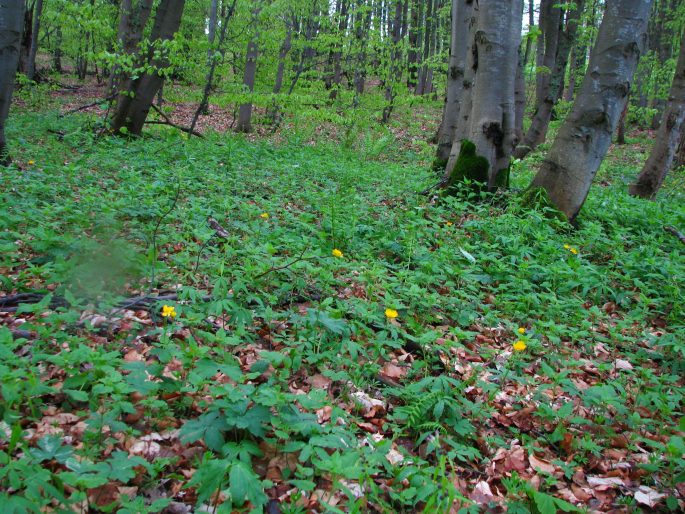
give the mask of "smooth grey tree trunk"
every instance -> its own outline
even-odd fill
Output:
[[[511,154],[515,140],[515,107],[514,103],[515,81],[518,64],[518,52],[521,40],[522,4],[519,0],[490,0],[473,5],[473,14],[477,19],[475,30],[471,30],[472,39],[468,65],[475,71],[467,103],[463,104],[461,110],[470,109],[468,115],[460,113],[460,124],[447,166],[450,185],[459,174],[458,157],[464,139],[474,144],[476,155],[487,160],[487,186],[490,190],[507,185]]]
[[[550,60],[552,60],[552,66],[546,79],[542,83],[541,92],[544,96],[537,99],[537,106],[529,128],[519,146],[515,149],[514,156],[519,159],[523,158],[540,144],[544,142],[549,125],[552,118],[553,110],[563,91],[564,78],[571,48],[575,41],[580,15],[584,6],[584,0],[577,0],[575,9],[570,10],[567,14],[566,29],[562,31],[559,16],[553,16],[548,20],[549,24],[545,30],[550,32],[556,29],[556,36],[550,39],[552,48],[546,49],[545,58],[545,63],[549,65],[547,50],[554,53]],[[550,12],[559,11],[559,8],[552,8]]]
[[[0,165],[5,166],[12,162],[7,149],[5,131],[5,124],[9,113],[19,59],[22,32],[24,25],[24,0],[0,0]]]
[[[253,9],[252,16],[252,23],[254,27],[254,31],[248,42],[246,53],[246,60],[243,78],[243,84],[246,90],[252,93],[254,90],[257,62],[258,54],[258,45],[259,33],[258,18],[262,7],[258,5]],[[252,102],[247,102],[240,105],[237,123],[235,131],[248,133],[252,131],[251,119],[253,106]]]
[[[438,135],[438,142],[436,154],[436,167],[443,168],[449,157],[455,138],[464,87],[464,83],[469,30],[473,0],[451,0],[451,23],[450,52],[447,79],[447,87],[446,100],[443,112],[443,116]]]
[[[552,202],[570,221],[574,221],[585,201],[595,175],[611,143],[612,136],[627,98],[638,61],[645,45],[647,24],[651,0],[609,0],[590,58],[588,69],[570,113],[561,127],[530,188],[543,188]]]
[[[122,88],[118,98],[117,107],[112,119],[110,126],[113,133],[118,134],[126,133],[133,135],[140,135],[155,96],[163,83],[165,77],[159,72],[168,67],[168,59],[163,55],[156,55],[152,49],[147,56],[147,60],[154,71],[144,73],[134,80],[127,80],[127,89]],[[156,12],[150,38],[152,43],[160,41],[171,40],[179,28],[184,7],[185,0],[161,0]]]
[[[526,83],[524,73],[524,66],[525,54],[519,53],[519,60],[516,73],[515,86],[515,125],[516,145],[524,138],[524,121],[526,106]]]
[[[209,45],[208,52],[208,59],[212,59],[214,52],[214,43],[216,36],[216,31],[218,20],[218,8],[219,0],[211,0],[209,15],[208,20],[208,41]]]
[[[651,153],[635,182],[629,187],[630,195],[653,199],[663,183],[664,179],[671,167],[678,150],[679,145],[685,132],[683,128],[685,123],[685,31],[683,31],[680,47],[680,52],[673,81],[670,91],[667,105],[660,124]]]
[[[38,47],[38,39],[43,8],[43,0],[36,0],[34,8],[32,29],[29,53],[28,58],[26,73],[28,79],[33,80],[35,79],[36,65],[36,58]]]

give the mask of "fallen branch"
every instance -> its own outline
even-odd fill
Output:
[[[190,128],[179,125],[172,122],[168,116],[161,111],[158,107],[153,104],[151,107],[163,118],[163,121],[157,120],[146,120],[144,124],[150,124],[167,125],[177,129],[183,132],[202,138],[205,138],[202,134]]]
[[[82,111],[87,109],[104,103],[113,100],[116,95],[111,95],[107,97],[79,107],[74,109],[69,110],[61,114],[60,117],[62,117]]]
[[[664,226],[664,230],[672,234],[678,238],[684,245],[685,243],[685,234],[684,234],[680,232],[675,228],[670,226]]]
[[[266,271],[253,277],[253,280],[255,280],[275,271],[286,269],[298,262],[311,259],[312,258],[307,258],[303,257],[305,252],[310,248],[306,247],[297,258],[290,262],[282,266],[277,267],[273,267]]]

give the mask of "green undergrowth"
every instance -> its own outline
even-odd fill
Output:
[[[677,506],[674,486],[685,474],[682,429],[685,359],[683,312],[684,246],[663,226],[685,227],[682,197],[675,194],[653,203],[627,197],[621,179],[637,168],[605,166],[574,230],[544,211],[521,207],[514,193],[446,198],[437,203],[417,193],[433,183],[426,154],[396,153],[392,162],[331,141],[314,145],[296,131],[280,144],[223,134],[189,141],[172,131],[159,130],[142,139],[95,138],[82,119],[18,113],[9,132],[15,164],[0,173],[0,289],[5,293],[37,292],[48,294],[42,301],[2,315],[0,331],[0,498],[7,512],[86,509],[99,512],[159,512],[173,501],[223,512],[261,512],[276,502],[282,512],[447,512],[456,504],[466,513],[480,510],[465,498],[492,466],[497,449],[518,445],[559,469],[533,489],[516,472],[490,478],[515,512],[574,510],[559,493],[578,467],[599,475],[594,463],[615,446],[648,456],[634,465],[641,484],[659,490]],[[117,306],[122,299],[152,293],[179,295],[150,310]],[[512,167],[513,188],[524,189],[533,171],[526,162]],[[521,411],[533,424],[497,422]],[[634,505],[632,494],[620,489],[613,501]],[[12,329],[34,332],[36,339],[12,339]],[[176,317],[161,318],[162,304],[175,308]],[[208,223],[210,216],[224,228],[220,237]],[[510,353],[518,338],[525,342],[525,351]]]

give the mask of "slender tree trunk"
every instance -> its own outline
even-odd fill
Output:
[[[407,86],[411,91],[416,88],[418,76],[418,46],[420,39],[420,32],[421,10],[423,4],[421,0],[413,0],[411,7],[411,18],[409,32],[409,44],[407,64],[408,73]]]
[[[208,20],[208,41],[209,45],[208,52],[208,59],[212,59],[214,52],[214,48],[213,48],[216,36],[216,30],[218,22],[218,8],[219,0],[211,0],[209,15]]]
[[[255,30],[249,40],[246,53],[246,61],[243,78],[243,84],[246,90],[252,93],[254,90],[257,62],[259,47],[258,49],[259,31],[258,20],[261,9],[259,4],[253,9],[252,16],[252,23]],[[251,132],[252,128],[251,124],[251,120],[253,105],[251,101],[240,105],[236,129],[239,132]]]
[[[516,73],[515,92],[515,125],[516,145],[524,138],[524,127],[523,129],[526,106],[526,86],[524,72],[524,64],[525,56],[519,52],[519,59]]]
[[[345,41],[348,24],[348,15],[349,0],[341,0],[338,27],[338,34],[342,41],[336,42],[332,57],[333,76],[332,76],[330,97],[331,101],[337,97],[339,87],[342,80],[342,67],[343,41]]]
[[[679,143],[683,140],[685,119],[685,29],[680,44],[680,53],[668,100],[651,153],[635,182],[629,189],[630,195],[653,199],[656,195],[672,165],[678,149]]]
[[[31,42],[32,38],[33,18],[33,12],[35,5],[35,1],[30,4],[27,0],[24,11],[23,28],[21,38],[21,42],[18,69],[20,73],[27,73]]]
[[[7,166],[11,161],[8,151],[5,133],[5,124],[9,114],[16,73],[18,66],[21,43],[22,32],[24,25],[24,0],[0,0],[0,166]]]
[[[279,94],[282,88],[286,62],[286,58],[292,47],[292,38],[293,24],[286,19],[286,34],[283,42],[279,50],[279,58],[277,71],[273,91],[274,94]],[[336,84],[339,84],[341,78],[336,75],[337,80]],[[338,71],[340,67],[340,61],[337,62],[338,68],[335,70]]]
[[[116,109],[110,125],[111,131],[116,134],[126,133],[133,135],[140,135],[155,96],[163,83],[164,77],[159,72],[168,66],[168,59],[163,53],[156,55],[153,48],[146,56],[153,71],[142,74],[134,80],[126,80],[127,89],[121,88]],[[158,42],[172,39],[179,28],[184,7],[185,0],[161,0],[156,12],[150,39],[154,46]]]
[[[424,26],[424,34],[422,61],[422,65],[419,74],[415,95],[422,95],[426,94],[426,89],[429,69],[428,66],[428,60],[430,56],[430,48],[432,39],[433,25],[433,6],[434,2],[431,0],[427,0],[426,14]]]
[[[398,72],[400,56],[400,48],[399,44],[402,36],[402,18],[403,6],[401,0],[395,0],[395,11],[391,29],[392,37],[392,45],[390,49],[390,57],[388,65],[388,73],[385,85],[385,96],[386,104],[383,110],[382,117],[382,123],[388,123],[394,106],[394,101],[396,94],[394,86],[398,79]]]
[[[611,143],[611,138],[628,95],[639,57],[644,48],[649,11],[651,0],[613,0],[608,3],[590,59],[589,67],[571,111],[561,127],[553,144],[538,173],[530,185],[531,189],[543,188],[552,202],[571,222],[575,219],[583,205],[597,171]]]
[[[534,0],[528,0],[528,32],[530,33],[535,26],[534,9]],[[529,62],[532,43],[531,37],[526,37],[525,48],[523,59],[523,64],[524,68]]]
[[[552,64],[547,80],[543,81],[541,93],[546,96],[537,98],[538,103],[530,127],[521,143],[514,152],[514,156],[519,159],[523,158],[540,144],[544,142],[554,108],[563,89],[563,81],[568,61],[569,52],[575,40],[579,19],[583,6],[583,0],[578,0],[577,8],[568,12],[567,25],[565,30],[561,30],[561,20],[559,16],[548,17],[549,25],[545,27],[546,35],[556,30],[557,36],[546,38],[546,42],[550,41],[551,48],[546,49],[545,58],[546,67],[551,60]],[[548,60],[547,50],[555,54]],[[552,8],[553,12],[560,9]]]
[[[450,157],[455,163],[449,171],[447,187],[466,179],[487,183],[488,190],[507,186],[511,154],[515,138],[514,127],[515,120],[514,97],[516,71],[518,64],[518,51],[521,39],[522,5],[520,0],[490,0],[474,4],[473,11],[477,18],[477,29],[470,32],[473,37],[469,65],[475,70],[473,86],[470,95],[470,114],[466,117],[460,115],[461,120],[467,118],[465,126],[460,125]],[[467,106],[462,104],[462,111]]]
[[[52,60],[53,62],[53,69],[55,72],[62,73],[62,41],[63,37],[61,28],[57,27],[55,30],[55,41]]]
[[[685,165],[685,130],[681,130],[682,133],[674,164],[675,169]]]
[[[206,77],[205,86],[203,90],[203,96],[195,112],[190,126],[189,137],[195,134],[194,130],[198,121],[200,114],[208,114],[209,102],[209,98],[213,87],[215,71],[224,51],[224,42],[226,37],[228,25],[234,13],[237,0],[233,0],[229,9],[222,14],[222,25],[217,46],[219,55],[213,54],[209,62],[209,69]]]
[[[34,10],[30,46],[27,64],[26,74],[28,79],[33,80],[35,79],[36,65],[36,56],[38,48],[38,39],[43,8],[43,0],[36,0]]]
[[[367,41],[371,20],[372,8],[367,8],[363,0],[359,0],[358,4],[356,17],[358,18],[357,25],[357,32],[356,32],[359,48],[357,56],[357,60],[354,78],[355,92],[355,104],[358,104],[358,96],[363,94],[366,80],[367,52]]]
[[[463,93],[469,31],[469,25],[472,15],[473,0],[451,0],[451,23],[450,52],[447,79],[447,90],[443,116],[437,138],[438,142],[434,166],[443,169],[449,157],[455,137]]]
[[[626,100],[625,105],[621,113],[619,120],[617,131],[617,144],[621,145],[625,144],[626,121],[630,103],[630,94]]]

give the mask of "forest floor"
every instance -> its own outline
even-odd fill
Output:
[[[312,108],[309,120],[286,118],[277,133],[249,137],[205,131],[205,139],[191,138],[165,127],[152,127],[147,137],[135,140],[95,136],[93,115],[59,116],[56,106],[19,94],[23,107],[12,112],[8,133],[16,163],[0,173],[0,496],[5,512],[482,512],[649,512],[685,508],[685,394],[684,245],[664,227],[685,228],[683,174],[674,174],[655,203],[634,199],[625,192],[649,149],[649,133],[634,133],[625,146],[611,148],[575,229],[519,204],[516,193],[528,184],[542,153],[513,165],[513,190],[495,196],[436,199],[416,194],[437,180],[428,170],[432,147],[425,139],[434,129],[440,105],[401,108],[391,131],[325,121]]]

